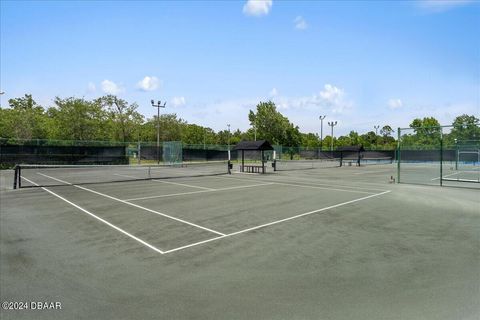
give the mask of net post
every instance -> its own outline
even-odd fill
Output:
[[[14,176],[13,189],[17,189],[18,173],[18,166],[15,166],[14,169]]]
[[[401,135],[401,129],[402,128],[398,127],[397,132],[397,148],[396,152],[397,154],[397,183],[400,183],[400,171],[401,165],[400,167],[401,157],[401,141],[400,143]]]
[[[138,141],[137,148],[137,155],[138,159],[137,160],[138,165],[142,164],[141,163],[141,145],[140,141]]]
[[[17,183],[17,187],[20,188],[21,188],[21,168],[22,167],[18,166],[18,170],[17,179],[18,179]]]
[[[457,141],[455,138],[455,153],[456,151],[455,158],[455,170],[458,171],[459,154],[459,150]]]

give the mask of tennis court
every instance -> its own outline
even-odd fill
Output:
[[[478,207],[478,189],[406,185],[390,183],[396,172],[396,164],[379,163],[371,166],[313,166],[297,170],[274,171],[269,167],[266,174],[243,174],[235,166],[229,175],[224,162],[206,167],[185,166],[170,168],[171,176],[164,175],[161,167],[110,166],[77,168],[68,166],[25,168],[21,174],[22,188],[13,190],[13,171],[1,171],[1,285],[6,296],[19,301],[39,300],[61,302],[62,310],[39,312],[26,311],[2,312],[2,319],[54,318],[187,319],[312,319],[476,319],[479,314],[480,218]]]

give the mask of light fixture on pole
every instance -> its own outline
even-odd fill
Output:
[[[328,122],[328,125],[331,126],[331,150],[333,153],[333,145],[334,141],[333,136],[333,128],[336,124],[337,126],[337,121],[332,122],[334,121],[330,122]]]
[[[159,165],[160,161],[160,154],[159,150],[160,146],[160,108],[165,108],[166,104],[166,102],[165,101],[163,105],[161,105],[161,101],[159,99],[156,105],[155,102],[152,98],[151,103],[152,106],[157,108],[157,146],[156,144],[157,150],[157,162]]]
[[[322,150],[323,144],[323,121],[326,117],[326,115],[322,115],[324,116],[319,116],[319,118],[321,122],[321,132],[320,147],[320,151]]]

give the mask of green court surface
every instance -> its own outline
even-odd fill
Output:
[[[443,188],[433,185],[395,184],[390,181],[391,176],[396,177],[396,163],[362,167],[351,166],[276,172],[263,175],[237,173],[209,176],[107,183],[68,185],[68,176],[56,176],[54,169],[47,175],[32,175],[23,183],[27,186],[55,178],[53,186],[13,189],[13,171],[0,171],[0,292],[1,302],[61,302],[61,310],[1,310],[1,319],[367,319],[479,319],[480,313],[480,196],[477,184]],[[405,176],[435,179],[437,170],[405,168]]]

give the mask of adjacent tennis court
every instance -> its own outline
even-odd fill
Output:
[[[269,166],[265,175],[240,173],[236,164],[229,175],[226,162],[217,162],[206,166],[189,164],[167,168],[160,166],[24,166],[20,175],[22,188],[13,191],[14,171],[2,171],[1,220],[2,286],[9,296],[23,299],[43,297],[44,301],[61,301],[62,309],[56,314],[61,317],[87,318],[100,315],[105,318],[198,318],[202,319],[247,318],[310,318],[314,315],[330,318],[406,319],[424,315],[426,319],[468,318],[478,313],[479,225],[478,190],[466,188],[444,188],[390,183],[396,172],[396,164],[382,163],[369,166],[314,166],[300,170],[273,171]],[[5,314],[28,318],[29,312]],[[42,317],[42,313],[30,313],[37,319]]]

